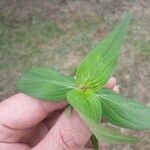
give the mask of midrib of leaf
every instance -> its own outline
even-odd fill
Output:
[[[121,118],[120,115],[114,111],[113,111],[113,109],[111,108],[111,106],[109,106],[110,105],[105,103],[105,100],[101,99],[102,102],[105,104],[105,106],[109,107],[110,109],[114,114],[116,114],[119,118],[118,119],[120,118],[121,120],[124,119],[126,121],[132,124],[135,125],[135,123],[132,121],[131,120],[130,121],[125,119],[123,116]],[[118,105],[118,102],[115,101],[112,101]],[[108,116],[110,115],[107,113]],[[101,97],[101,98],[104,98],[104,97]],[[140,125],[139,123],[138,125]],[[106,97],[105,98],[106,98]],[[132,117],[132,116],[131,116]],[[134,118],[133,118],[134,119]],[[136,124],[137,124],[137,123]]]
[[[103,93],[99,93],[101,94],[97,94],[98,96],[102,98],[106,98],[118,104],[120,103],[117,101],[113,101],[115,100],[111,97],[108,97],[108,95]],[[107,89],[108,93],[109,92],[111,91],[114,95],[114,92],[113,91],[106,88],[105,88],[101,90]],[[135,104],[137,103],[132,100],[130,101],[128,99],[127,103],[128,101],[131,103]],[[121,96],[119,94],[115,93],[116,94],[119,96]],[[144,104],[143,106],[145,107]]]
[[[130,121],[125,118],[124,117],[119,115],[119,114],[114,111],[113,110],[109,105],[104,102],[104,100],[100,100],[104,103],[105,106],[109,107],[112,113],[117,116],[118,119],[123,121],[123,123],[125,119],[125,121],[135,126],[135,125],[139,125],[142,126],[136,122],[136,124],[132,121],[130,119]],[[109,116],[110,116],[108,113],[106,114]],[[123,119],[124,119],[124,120],[123,120]]]
[[[65,88],[60,88],[58,87],[57,91],[61,90],[65,90],[69,88],[63,87]],[[29,85],[25,86],[22,87],[32,88],[31,89],[33,88],[33,85],[27,86]],[[37,89],[36,91],[38,91]],[[45,88],[46,88],[46,87],[45,86]],[[72,87],[72,89],[73,89],[73,88]],[[40,90],[39,89],[39,91],[40,91]]]
[[[68,87],[73,88],[76,86],[71,86],[66,82],[59,81],[59,82],[54,80],[44,79],[45,80],[39,79],[37,80],[42,82],[43,81],[48,81],[52,83],[55,83],[62,86],[62,85]],[[58,74],[58,71],[53,69],[52,70],[48,70],[46,67],[46,69],[42,68],[44,70],[47,72],[48,72],[53,75],[55,76],[56,71]],[[42,72],[38,72],[38,77],[40,75],[44,77],[45,79],[45,77],[49,78],[51,77],[47,74],[43,74]],[[69,80],[71,81],[71,78],[71,77],[66,76],[69,78],[70,78]],[[30,74],[26,77],[30,77],[31,75]],[[35,80],[36,82],[36,79],[32,79],[33,82]],[[33,71],[32,73],[34,74],[36,72]],[[63,75],[64,77],[64,75],[60,73],[60,75]],[[72,79],[72,84],[73,84],[73,80]],[[35,69],[37,68],[32,68]]]
[[[142,123],[145,123],[145,121],[142,120],[142,118],[140,119],[140,122],[137,123],[137,120],[135,120],[135,118],[133,116],[130,115],[130,117],[129,120],[125,119],[122,114],[121,117],[119,115],[117,112],[113,111],[113,109],[111,108],[111,106],[108,104],[105,103],[105,100],[103,100],[103,98],[109,99],[110,101],[112,101],[113,103],[116,103],[116,105],[120,106],[118,104],[121,104],[119,102],[115,101],[109,97],[107,97],[107,95],[104,94],[100,94],[99,97],[101,97],[102,99],[101,100],[105,104],[105,106],[108,106],[111,109],[112,112],[115,113],[119,117],[127,121],[127,122],[129,122],[135,126],[135,125],[143,126],[142,124],[140,124],[140,122]],[[136,124],[132,121],[135,120],[136,121]],[[124,105],[122,107],[127,107]],[[107,113],[108,116],[111,116]],[[134,104],[136,104],[135,102]],[[104,95],[102,96],[102,95]],[[129,120],[131,120],[129,121]]]
[[[60,82],[53,80],[46,79],[42,80],[43,79],[38,79],[39,82],[44,82],[42,81],[46,82],[45,81],[52,83],[57,83],[55,84],[59,85],[66,87],[73,88],[76,86],[71,86],[68,84],[67,86],[67,82]],[[35,82],[36,80],[37,79],[32,79],[32,82]],[[29,79],[24,80],[27,81]],[[22,81],[24,81],[23,79]],[[30,82],[30,79],[29,80]]]

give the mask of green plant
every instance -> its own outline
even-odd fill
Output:
[[[53,69],[43,68],[34,68],[29,70],[23,74],[17,85],[18,90],[32,96],[43,100],[59,102],[67,98],[69,106],[66,110],[68,115],[72,112],[70,110],[72,106],[78,112],[80,116],[87,125],[93,134],[91,138],[94,148],[96,150],[98,149],[98,140],[103,141],[110,143],[134,143],[140,140],[139,138],[133,137],[119,133],[111,129],[103,127],[100,123],[101,118],[103,117],[107,118],[108,122],[121,127],[133,129],[145,129],[150,128],[150,108],[147,106],[145,106],[136,101],[128,99],[104,87],[108,80],[111,76],[117,64],[121,46],[125,36],[127,29],[132,17],[132,13],[127,13],[122,20],[118,26],[99,44],[83,59],[78,68],[75,77],[71,77],[64,75],[57,71]]]

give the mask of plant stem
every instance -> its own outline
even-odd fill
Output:
[[[99,150],[99,146],[98,141],[94,134],[91,136],[91,140],[94,150]]]

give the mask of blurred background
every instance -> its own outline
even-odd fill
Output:
[[[72,75],[80,61],[92,48],[97,43],[103,39],[113,28],[118,22],[126,11],[131,10],[134,12],[134,17],[129,29],[128,36],[127,36],[122,48],[122,52],[118,68],[114,76],[117,78],[120,89],[120,93],[125,96],[136,99],[150,106],[150,44],[150,0],[0,0],[0,98],[1,100],[8,97],[16,92],[15,85],[17,80],[23,71],[34,66],[53,66],[66,74]],[[150,131],[143,131],[143,132],[121,129],[122,132],[134,134],[143,138],[143,142],[133,145],[112,145],[108,146],[108,150],[150,150]]]

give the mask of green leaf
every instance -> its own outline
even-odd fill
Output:
[[[70,105],[76,110],[81,113],[82,113],[90,118],[95,121],[99,121],[101,117],[101,105],[99,99],[99,98],[96,94],[89,90],[88,90],[84,92],[79,89],[74,89],[76,90],[71,90],[67,95],[67,100]]]
[[[80,89],[76,89],[71,91],[67,94],[67,100],[70,105],[76,110],[80,113],[81,113],[90,118],[96,122],[99,122],[101,118],[101,105],[99,99],[96,94],[89,90],[83,91]],[[92,143],[93,145],[95,150],[98,150],[98,142],[95,136],[94,135],[91,137]]]
[[[108,120],[109,122],[118,126],[127,128],[136,129],[146,129],[150,128],[150,107],[144,105],[139,103],[139,102],[131,100],[121,96],[118,94],[108,89],[102,89],[97,92],[98,96],[99,95],[102,106],[102,108],[104,115]]]
[[[132,14],[128,12],[120,23],[109,36],[104,39],[101,43],[97,45],[97,47],[90,52],[82,61],[77,70],[76,77],[77,83],[79,86],[83,86],[84,85],[93,89],[97,90],[98,88],[102,88],[106,83],[112,74],[116,65],[117,64],[121,46],[125,36],[128,26],[129,23],[132,17]]]
[[[17,89],[22,92],[37,98],[50,101],[60,101],[65,99],[66,97],[67,92],[74,88],[75,87],[74,80],[73,78],[66,76],[53,69],[43,68],[34,68],[27,71],[22,75],[20,79],[17,83]]]
[[[91,140],[94,150],[99,150],[99,144],[97,139],[95,135],[94,134],[91,136]]]
[[[125,135],[124,135],[120,133],[115,131],[116,130],[109,129],[104,127],[98,123],[94,122],[93,120],[82,114],[80,114],[81,117],[85,122],[89,128],[99,141],[104,142],[110,143],[111,144],[120,143],[124,144],[125,143],[134,143],[139,142],[139,139],[138,138]]]

